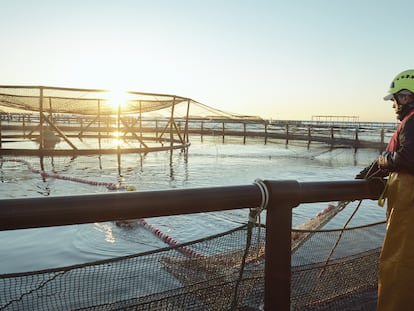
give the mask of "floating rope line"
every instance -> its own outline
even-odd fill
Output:
[[[0,159],[2,163],[6,162],[21,163],[27,166],[30,171],[36,174],[40,174],[42,177],[46,177],[70,181],[74,182],[83,183],[96,186],[104,186],[111,190],[125,189],[128,191],[135,191],[136,189],[134,186],[122,187],[118,184],[113,183],[105,182],[92,181],[74,177],[66,176],[54,173],[48,173],[42,170],[35,169],[31,163],[25,160],[21,159]],[[178,246],[180,243],[160,230],[153,226],[149,224],[146,220],[142,219],[138,219],[138,222],[146,229],[162,240],[164,242],[171,246]],[[205,256],[186,246],[182,246],[177,248],[177,250],[186,255],[196,258],[201,258],[205,257]]]
[[[167,244],[171,246],[177,246],[181,244],[178,241],[164,233],[160,230],[147,222],[146,220],[142,219],[138,219],[138,222],[146,229],[151,232],[160,239]],[[191,257],[198,258],[204,258],[205,256],[188,247],[184,246],[181,246],[176,249],[180,252]]]
[[[207,257],[203,255],[188,247],[184,246],[178,246],[182,244],[170,236],[162,232],[161,230],[150,224],[144,219],[140,218],[141,219],[132,220],[132,223],[138,223],[157,237],[165,243],[173,247],[178,247],[175,249],[185,255],[189,256],[193,258],[197,258],[199,259]],[[126,191],[136,191],[135,187],[128,187]],[[130,226],[131,220],[124,222]],[[118,221],[122,224],[124,221]]]
[[[32,172],[36,174],[40,174],[41,176],[45,178],[47,177],[57,179],[66,180],[74,182],[82,183],[91,185],[96,186],[104,186],[110,190],[118,190],[126,188],[118,184],[109,182],[104,182],[92,181],[80,178],[72,177],[58,174],[54,173],[49,173],[43,170],[35,169],[30,162],[27,161],[22,159],[0,159],[0,162],[5,163],[3,162],[8,162],[21,163],[27,166],[28,169]]]

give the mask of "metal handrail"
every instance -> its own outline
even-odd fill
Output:
[[[256,207],[260,206],[262,202],[263,191],[256,184],[250,185],[169,190],[157,191],[145,191],[87,195],[32,198],[6,199],[0,200],[0,230],[7,230],[54,226],[139,218],[166,216]],[[266,310],[290,310],[291,245],[292,209],[302,203],[338,201],[349,201],[363,199],[377,199],[383,189],[383,182],[374,179],[369,181],[364,180],[315,182],[299,182],[294,180],[276,181],[267,180],[263,182],[269,196],[266,218],[265,288],[264,303]]]

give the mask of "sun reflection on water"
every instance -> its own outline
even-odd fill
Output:
[[[113,140],[112,138],[112,143],[114,147],[122,147],[126,146],[126,144],[122,136],[123,136],[124,133],[116,131],[114,131],[113,133],[112,131]]]

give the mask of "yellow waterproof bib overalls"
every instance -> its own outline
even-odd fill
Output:
[[[414,310],[414,286],[413,282],[414,278],[414,175],[395,172],[390,174],[387,184],[386,196],[388,200],[387,215],[387,230],[380,257],[378,289],[378,311],[395,311]]]

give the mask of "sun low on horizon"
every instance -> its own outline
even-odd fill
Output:
[[[129,100],[131,99],[131,96],[127,91],[119,89],[113,88],[114,89],[110,89],[105,93],[105,97],[113,109],[114,111],[118,111],[120,109],[126,108]]]
[[[3,32],[2,69],[1,85],[39,85],[107,89],[111,90],[108,99],[115,110],[125,105],[124,90],[165,94],[175,94],[193,99],[213,108],[245,115],[259,116],[265,119],[311,119],[313,115],[359,116],[361,121],[395,121],[392,109],[380,101],[395,74],[410,67],[412,62],[411,43],[394,58],[387,49],[379,48],[397,25],[387,17],[394,5],[389,3],[379,3],[374,9],[367,3],[353,1],[345,3],[319,1],[298,5],[292,2],[264,1],[252,2],[214,1],[206,3],[183,1],[172,6],[157,1],[144,3],[137,1],[107,2],[99,3],[99,15],[95,2],[86,3],[75,0],[67,3],[48,1],[41,8],[28,1],[10,1],[2,8],[4,17],[0,22]],[[394,42],[406,41],[410,21],[401,18],[397,32],[392,32]],[[79,7],[85,13],[80,16]]]

